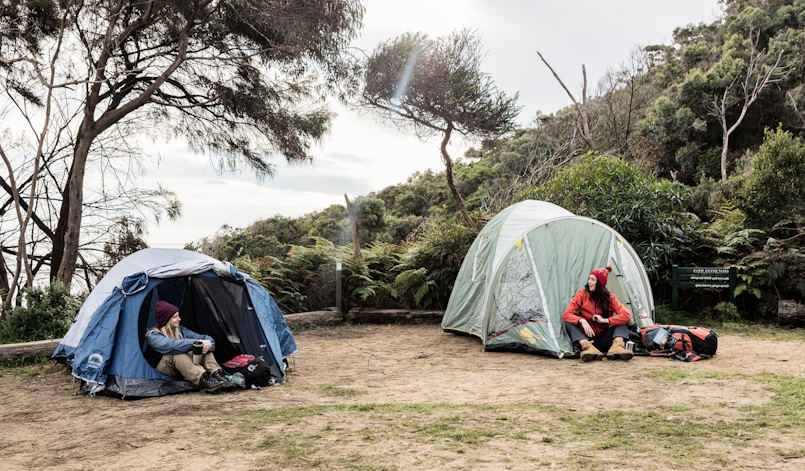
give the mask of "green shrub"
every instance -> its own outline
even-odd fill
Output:
[[[657,276],[659,271],[696,254],[701,254],[703,239],[698,233],[698,219],[686,210],[691,191],[685,186],[672,181],[656,179],[645,175],[634,165],[616,157],[588,154],[575,165],[558,171],[554,178],[535,188],[530,189],[523,193],[525,197],[548,201],[558,205],[578,215],[590,217],[605,223],[620,233],[632,244],[650,274]]]
[[[742,194],[741,203],[751,225],[758,228],[769,229],[777,222],[788,219],[803,219],[802,203],[805,198],[805,145],[801,138],[779,128],[774,131],[766,130],[763,143],[756,153],[750,154],[754,170],[747,180]]]
[[[455,280],[465,255],[477,235],[477,231],[461,224],[455,217],[444,219],[431,219],[422,240],[413,246],[404,259],[411,269],[426,268],[426,281],[432,282],[427,286],[437,291],[422,297],[421,308],[446,307]],[[422,283],[409,285],[416,290],[422,290]],[[401,298],[406,299],[404,292],[398,290]],[[414,292],[410,298],[416,301],[417,296]]]
[[[353,260],[352,247],[343,247],[339,256],[343,263],[343,274],[345,281],[344,287],[347,307],[355,306],[381,308],[395,308],[400,307],[392,292],[392,284],[397,274],[405,268],[402,258],[403,248],[392,244],[382,243],[376,243],[362,250],[363,262],[357,265]]]
[[[420,308],[424,306],[433,304],[437,300],[438,294],[438,288],[433,280],[428,279],[428,272],[426,268],[422,267],[417,269],[409,269],[402,272],[395,278],[393,285],[393,294],[407,307],[416,307]]]
[[[386,216],[387,226],[387,232],[391,242],[395,244],[399,244],[402,243],[418,230],[422,223],[424,218],[420,216],[409,215],[404,217],[390,216]]]
[[[15,308],[0,319],[0,343],[11,343],[32,341],[63,337],[69,328],[81,306],[81,302],[71,296],[68,289],[58,282],[53,282],[50,286],[43,288],[27,288],[23,290],[24,301],[22,306]]]
[[[247,232],[241,232],[227,239],[219,249],[218,257],[223,260],[231,261],[244,256],[252,258],[266,256],[283,257],[286,252],[286,245],[281,242],[274,236],[268,236],[261,234],[254,234]]]

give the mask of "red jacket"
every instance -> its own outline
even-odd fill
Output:
[[[602,308],[594,303],[586,289],[582,288],[575,295],[562,315],[562,320],[577,325],[581,318],[586,319],[595,333],[594,337],[597,337],[603,333],[611,326],[628,325],[631,319],[631,313],[621,304],[617,300],[614,294],[610,293],[609,320],[609,325],[605,324],[600,324],[592,320],[595,314],[603,315]]]

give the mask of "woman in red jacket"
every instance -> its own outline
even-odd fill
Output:
[[[595,269],[591,271],[586,286],[577,292],[562,316],[566,330],[571,338],[572,343],[578,346],[581,351],[580,358],[585,362],[603,358],[602,351],[606,351],[608,359],[631,360],[633,353],[625,349],[625,342],[628,337],[627,326],[631,319],[631,313],[606,288],[608,276],[612,269],[608,266],[604,269]]]

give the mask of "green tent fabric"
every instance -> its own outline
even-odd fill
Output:
[[[614,269],[609,277],[607,287],[632,314],[633,321],[639,328],[653,323],[654,306],[652,293],[644,266],[629,243],[613,229],[594,219],[578,216],[556,205],[547,202],[526,200],[504,209],[485,225],[468,251],[458,274],[442,323],[443,330],[467,333],[481,338],[486,350],[501,349],[520,349],[548,354],[560,358],[573,352],[572,344],[564,330],[561,315],[576,292],[583,287],[591,270],[609,265]]]

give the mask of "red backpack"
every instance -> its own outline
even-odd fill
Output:
[[[716,354],[718,341],[716,333],[710,329],[702,327],[689,327],[674,325],[662,325],[654,324],[641,328],[641,342],[650,356],[660,356],[672,358],[687,362],[691,362],[709,358]]]

